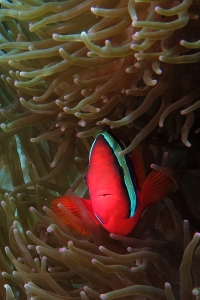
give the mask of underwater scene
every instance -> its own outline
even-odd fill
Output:
[[[65,0],[61,1],[35,0],[0,0],[0,300],[113,300],[200,300],[200,20],[200,0]]]

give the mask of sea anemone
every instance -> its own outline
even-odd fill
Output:
[[[1,167],[0,246],[0,292],[2,300],[27,299],[68,299],[81,300],[119,298],[145,299],[190,300],[200,296],[199,269],[199,234],[194,231],[199,225],[197,198],[193,197],[194,188],[186,186],[184,179],[200,175],[187,173],[186,169],[195,168],[199,165],[199,153],[193,156],[178,144],[172,150],[170,158],[171,165],[181,169],[182,174],[175,173],[182,194],[172,193],[168,199],[149,208],[130,237],[111,236],[92,221],[86,211],[78,204],[85,226],[90,233],[89,237],[79,236],[66,227],[49,208],[51,200],[71,188],[79,196],[87,196],[87,188],[81,178],[88,164],[88,153],[95,134],[112,128],[127,138],[130,144],[121,154],[129,153],[142,140],[147,170],[154,159],[159,166],[164,150],[162,146],[170,147],[168,142],[180,137],[186,146],[191,146],[188,136],[190,129],[198,134],[199,102],[200,45],[199,20],[199,2],[190,0],[176,1],[88,0],[54,1],[30,0],[10,1],[0,0],[0,38],[1,102],[0,163]],[[185,198],[192,216],[190,228],[187,221],[182,222],[184,215],[179,203]],[[193,215],[196,214],[197,222],[193,225]],[[162,128],[158,130],[158,123]]]
[[[200,90],[198,82],[200,70],[199,66],[200,55],[198,51],[200,45],[199,38],[199,5],[198,1],[185,0],[181,2],[171,1],[112,1],[82,1],[45,2],[41,0],[10,2],[1,0],[1,54],[0,59],[1,75],[1,96],[2,100],[1,121],[1,127],[5,132],[4,136],[9,136],[20,131],[25,127],[34,125],[31,142],[36,143],[47,140],[56,140],[59,145],[58,150],[50,166],[54,167],[59,163],[67,148],[72,146],[66,140],[71,135],[76,133],[80,137],[90,136],[111,128],[129,125],[135,128],[134,138],[129,147],[124,150],[122,154],[128,153],[143,139],[159,125],[164,127],[164,131],[171,141],[181,135],[181,139],[186,146],[192,146],[188,139],[188,134],[195,120],[195,111],[198,111]]]
[[[183,221],[170,199],[165,199],[165,203],[153,205],[143,217],[142,224],[135,229],[134,238],[117,236],[113,234],[109,237],[108,233],[97,226],[81,203],[77,203],[85,225],[90,232],[90,238],[78,236],[69,230],[50,209],[44,206],[41,213],[32,206],[24,219],[17,220],[13,208],[14,200],[5,195],[5,199],[2,203],[1,211],[6,213],[4,220],[8,224],[1,226],[7,234],[7,243],[10,245],[5,247],[5,252],[1,253],[0,262],[2,273],[0,277],[0,291],[2,299],[12,300],[17,299],[49,299],[53,300],[62,299],[72,299],[76,300],[125,298],[130,295],[132,299],[172,300],[177,299],[185,300],[192,299],[199,299],[199,265],[200,261],[198,244],[200,240],[200,234],[196,232],[192,239],[188,221]],[[18,195],[18,208],[21,195]],[[38,189],[36,197],[40,197]],[[28,223],[31,230],[26,227]]]
[[[101,227],[97,225],[80,201],[76,202],[85,227],[90,232],[89,236],[78,235],[70,230],[49,208],[50,202],[59,194],[63,194],[66,190],[57,181],[61,176],[48,180],[32,180],[27,184],[32,186],[28,188],[25,184],[11,189],[3,196],[4,189],[0,190],[2,199],[0,207],[1,220],[0,225],[1,238],[0,247],[0,267],[1,271],[0,282],[0,299],[13,300],[24,299],[72,299],[76,300],[126,298],[141,300],[141,299],[186,300],[199,297],[199,242],[200,234],[196,233],[194,227],[189,227],[189,221],[183,221],[182,209],[177,210],[174,205],[179,206],[184,204],[186,194],[190,207],[195,207],[193,193],[195,179],[198,186],[199,179],[193,175],[193,179],[189,178],[190,173],[187,174],[187,178],[191,183],[191,189],[182,181],[181,176],[186,177],[182,170],[179,180],[187,192],[183,191],[183,195],[178,195],[176,191],[162,202],[154,204],[146,211],[130,236],[126,237],[111,235]],[[11,136],[8,141],[8,153],[4,152],[2,159],[10,162],[11,184],[18,184],[28,176],[33,179],[37,172],[31,162],[27,164],[26,160],[31,155],[31,151],[27,153],[27,158],[22,151],[21,144]],[[73,185],[75,192],[79,195],[84,195],[86,189],[79,177],[83,169],[82,161],[76,164],[71,160],[66,170],[61,172],[64,177],[61,183],[66,185],[74,180]],[[181,160],[177,154],[174,161],[173,154],[169,161],[173,161],[179,169],[188,162],[187,155],[183,156],[181,150]],[[37,162],[43,155],[43,150],[35,148],[39,151],[34,153],[34,157]],[[148,156],[152,158],[151,148],[146,145]],[[156,159],[158,163],[160,147],[157,146]],[[167,157],[165,153],[162,164],[166,163]],[[189,166],[196,162],[193,156]],[[152,168],[163,168],[154,164]],[[196,213],[199,209],[197,203]],[[12,138],[13,143],[9,143]]]

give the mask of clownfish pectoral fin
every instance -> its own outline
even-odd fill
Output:
[[[172,190],[175,186],[175,184],[173,180],[169,177],[163,173],[160,172],[156,170],[153,170],[147,177],[142,187],[140,194],[141,203],[143,207],[144,208],[152,203],[162,199],[166,197]]]
[[[82,218],[78,209],[74,202],[70,199],[70,195],[63,195],[53,200],[51,204],[51,209],[67,227],[73,231],[81,235],[87,235],[91,234],[89,232],[84,225]],[[94,215],[91,204],[90,200],[87,200],[80,198],[77,197],[80,201],[81,200],[87,209],[92,215],[93,216]],[[61,204],[66,208],[67,208],[68,212],[69,213],[65,212],[58,207],[59,204]],[[73,197],[76,197],[74,194]]]

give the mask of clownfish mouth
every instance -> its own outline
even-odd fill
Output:
[[[95,199],[96,197],[100,197],[113,196],[115,194],[113,190],[114,189],[106,188],[107,189],[103,188],[105,189],[100,189],[96,190],[95,194],[94,195]]]

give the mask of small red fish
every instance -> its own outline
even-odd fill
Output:
[[[173,189],[174,183],[172,179],[159,171],[153,170],[146,178],[142,156],[138,148],[133,151],[130,156],[119,156],[118,153],[123,150],[123,147],[113,134],[107,132],[97,135],[92,145],[89,157],[89,167],[85,177],[90,193],[90,200],[82,199],[81,200],[96,222],[101,224],[108,232],[120,235],[128,235],[137,223],[145,209],[152,203],[162,199]],[[64,195],[52,201],[52,209],[68,227],[80,234],[87,235],[90,233],[79,224],[68,219],[64,213],[57,207],[60,202],[77,217],[81,219],[80,214],[76,206],[70,198],[70,195]]]

